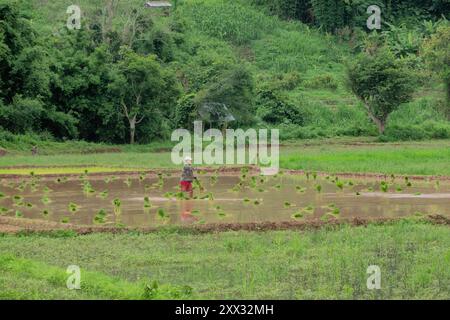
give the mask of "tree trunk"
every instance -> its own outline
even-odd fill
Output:
[[[381,120],[376,117],[371,111],[370,107],[366,104],[364,104],[368,113],[369,116],[376,125],[378,129],[380,135],[384,134],[385,128],[385,124],[386,120]]]
[[[130,128],[130,144],[134,144],[135,142],[135,128]]]
[[[136,116],[135,116],[129,120],[130,130],[130,144],[134,144],[135,143],[135,139],[136,121]]]
[[[446,110],[447,120],[450,121],[450,79],[446,79],[446,95],[447,93],[446,100]]]

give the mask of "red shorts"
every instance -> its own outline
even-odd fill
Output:
[[[187,181],[182,181],[180,182],[181,190],[182,191],[187,192],[191,192],[193,190],[192,183],[193,182]]]

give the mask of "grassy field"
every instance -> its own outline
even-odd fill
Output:
[[[313,146],[305,149],[289,148],[282,153],[280,161],[280,167],[288,169],[295,169],[314,170],[333,173],[338,172],[356,172],[367,173],[365,172],[392,174],[437,175],[450,175],[450,142],[448,140],[428,143],[379,144],[373,145],[351,146],[335,145],[337,146]]]
[[[203,298],[274,299],[415,299],[450,298],[450,229],[446,226],[437,226],[410,220],[406,220],[386,225],[370,225],[366,227],[341,226],[335,229],[326,228],[316,231],[229,232],[223,233],[193,234],[167,231],[151,234],[97,234],[78,236],[68,234],[59,236],[40,235],[0,236],[0,298],[22,299],[27,298],[37,299],[54,298],[66,299],[83,298],[113,298],[126,299],[149,298],[180,298],[199,299]],[[68,275],[64,272],[69,265],[80,265],[82,279],[81,290],[71,291],[66,289],[65,285]],[[366,272],[369,265],[378,265],[381,270],[381,290],[367,290],[366,283],[368,276]],[[159,285],[157,290],[154,284],[155,280]]]
[[[335,140],[333,144],[326,140],[294,142],[280,149],[280,167],[287,169],[298,169],[322,171],[331,173],[344,172],[370,172],[374,173],[424,175],[450,175],[450,140],[444,140],[428,142],[408,142],[393,144],[370,143],[360,139],[347,140]],[[145,152],[145,146],[125,147],[121,153],[75,154],[55,154],[35,156],[27,155],[8,155],[0,158],[0,174],[30,174],[31,168],[6,168],[13,166],[68,166],[64,168],[40,169],[32,169],[36,174],[51,173],[78,173],[84,170],[72,166],[90,166],[89,171],[94,172],[104,171],[111,172],[116,170],[133,169],[170,168],[176,167],[171,161],[170,152]]]

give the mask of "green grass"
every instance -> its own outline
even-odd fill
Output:
[[[420,143],[386,144],[378,144],[362,146],[317,146],[302,148],[290,148],[281,154],[280,165],[283,168],[323,171],[331,173],[342,172],[350,172],[373,173],[427,175],[450,175],[450,149],[449,140],[430,143]]]
[[[371,143],[369,139],[334,139],[330,140],[297,141],[286,144],[280,151],[280,167],[287,169],[301,169],[333,173],[342,172],[350,172],[425,175],[443,175],[450,176],[450,140],[444,140],[428,142],[413,142],[393,144],[387,143]],[[73,168],[81,165],[88,166],[89,172],[108,172],[121,171],[129,169],[175,168],[179,167],[172,163],[169,152],[152,153],[136,152],[132,148],[145,148],[145,146],[128,147],[130,152],[107,154],[60,154],[41,156],[11,155],[0,157],[0,174],[29,174],[31,170],[38,174],[50,173],[57,174],[83,172],[85,168]],[[5,168],[11,166],[67,166],[63,168]]]
[[[0,299],[112,299],[166,299],[183,298],[189,295],[190,288],[186,287],[172,287],[166,285],[155,287],[152,281],[129,282],[116,277],[106,275],[100,272],[92,272],[81,269],[82,276],[80,286],[83,290],[69,290],[65,285],[69,275],[65,269],[47,265],[44,263],[28,259],[18,258],[10,254],[6,254],[2,252],[0,255],[0,266],[2,270],[0,277]]]
[[[182,297],[197,299],[233,299],[450,299],[450,229],[446,226],[438,226],[410,220],[405,220],[388,225],[370,225],[366,227],[343,226],[335,229],[323,229],[316,231],[228,232],[224,233],[194,234],[179,232],[163,232],[151,234],[94,234],[82,236],[53,237],[41,235],[12,236],[6,235],[0,238],[0,297],[13,298],[117,298],[121,299],[142,297],[143,287],[155,280],[169,292],[183,293],[183,288],[192,288],[192,293]],[[74,263],[82,268],[82,290],[71,292],[65,288],[64,270]],[[366,270],[369,265],[378,265],[381,269],[381,290],[368,290],[366,286],[367,277]]]

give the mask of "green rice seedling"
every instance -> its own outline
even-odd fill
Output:
[[[301,211],[297,211],[295,212],[291,215],[291,219],[292,218],[296,220],[300,219],[304,217],[304,213]]]
[[[233,192],[238,192],[242,189],[241,188],[238,184],[236,185],[234,185],[231,190]]]
[[[2,199],[6,197],[6,195],[2,192],[0,192],[0,199]]]
[[[267,191],[263,188],[257,188],[257,191],[261,193],[265,192]]]
[[[437,180],[435,183],[435,189],[438,190],[440,189],[440,182]]]
[[[48,216],[50,213],[51,212],[47,209],[45,209],[42,211],[42,215],[44,216]]]
[[[359,196],[362,194],[360,192],[356,192],[356,195]]]
[[[100,209],[94,217],[93,221],[94,223],[101,224],[105,223],[106,219],[106,215],[107,215],[106,211],[104,209]]]
[[[387,192],[389,187],[387,183],[383,181],[380,186],[381,191],[385,192],[385,193]]]
[[[412,187],[412,184],[409,180],[406,185],[408,187]]]
[[[314,180],[316,180],[318,175],[317,176],[317,172],[313,172],[312,175]]]
[[[144,186],[145,193],[146,192],[148,192],[151,188],[152,190],[152,186],[147,184]]]
[[[306,172],[306,177],[308,181],[310,178],[310,172]]]
[[[324,222],[328,222],[329,221],[331,216],[329,215],[331,214],[326,213],[322,215],[320,219],[320,220]]]
[[[257,199],[253,201],[253,204],[257,206],[261,204],[262,202],[262,200],[261,199]]]
[[[4,207],[0,207],[0,215],[6,215],[9,210],[8,209]]]
[[[24,198],[22,196],[18,195],[14,195],[13,197],[13,201],[16,203],[20,202],[24,202],[23,201]]]
[[[296,205],[289,203],[291,202],[285,201],[284,203],[284,207],[287,208],[295,206]]]
[[[23,213],[21,211],[17,210],[15,212],[15,217],[18,218],[22,218],[23,217]]]
[[[206,220],[205,219],[201,219],[197,221],[196,224],[205,224],[206,222]]]
[[[368,187],[368,189],[366,189],[370,192],[373,192],[374,190],[374,188],[372,187]]]
[[[314,206],[310,205],[308,205],[308,206],[303,209],[303,210],[307,212],[312,213],[314,212]]]
[[[109,194],[108,190],[106,190],[104,191],[99,193],[99,198],[100,196],[103,200],[104,199],[108,198]]]
[[[274,186],[274,188],[280,190],[281,189],[281,185],[279,184],[278,184]]]
[[[176,193],[175,192],[174,196],[176,199],[181,200],[189,200],[189,198],[185,192],[181,191],[180,191]],[[205,197],[207,197],[206,195]],[[204,199],[203,197],[202,199]]]
[[[220,205],[216,205],[218,206],[215,206],[215,209],[219,211],[220,210],[222,210],[222,207]]]
[[[297,192],[302,193],[304,193],[307,189],[307,188],[299,186],[296,186],[296,188]]]
[[[191,214],[195,216],[199,216],[200,215],[200,211],[196,209],[194,210],[193,211],[192,209]]]
[[[128,178],[124,180],[124,183],[128,186],[126,187],[131,187],[132,183],[132,182],[131,178]]]
[[[16,188],[16,190],[21,191],[19,192],[23,192],[25,189],[27,185],[27,183],[23,181],[24,182],[20,183],[19,184]]]
[[[62,179],[58,177],[59,178],[56,178],[55,182],[58,184],[62,182]]]
[[[208,200],[214,200],[214,196],[212,192],[208,192],[207,197]]]
[[[258,186],[256,182],[250,181],[249,183],[249,187],[252,189],[258,189],[257,187]],[[264,188],[259,188],[259,189],[263,189]]]
[[[248,198],[244,198],[243,201],[245,203],[250,203],[251,200]]]
[[[341,190],[343,190],[344,186],[344,184],[340,181],[336,181],[336,186]]]
[[[163,196],[168,199],[173,199],[171,198],[177,197],[175,196],[177,195],[172,192],[165,192]]]
[[[88,181],[84,181],[82,185],[83,185],[83,188],[82,189],[84,194],[89,195],[95,193],[95,191],[92,186],[90,182]]]
[[[113,182],[117,180],[118,179],[117,176],[112,176],[110,180],[112,181],[110,182]]]
[[[204,191],[205,189],[202,184],[200,180],[199,179],[195,179],[193,182],[193,189],[197,190]]]
[[[151,202],[150,201],[149,197],[145,196],[147,197],[144,197],[144,208],[147,209],[151,208],[152,206]]]
[[[61,219],[61,223],[65,224],[69,223],[70,219],[69,217],[64,217]]]
[[[108,184],[111,182],[111,178],[110,177],[106,177],[104,180],[105,183]]]
[[[41,201],[44,205],[48,205],[51,201],[49,197],[46,195],[45,195],[41,198]]]
[[[168,216],[163,208],[159,208],[157,211],[157,213],[159,217],[159,218],[164,219],[168,218]]]
[[[420,192],[417,192],[413,195],[418,196],[422,195],[421,194]]]
[[[354,186],[354,183],[352,181],[348,181],[347,184],[349,186]]]
[[[396,189],[397,192],[402,192],[403,190],[401,186],[397,186]]]
[[[213,187],[218,181],[218,177],[214,176],[211,176],[210,179],[210,183]]]
[[[26,206],[28,208],[32,208],[35,206],[31,203],[26,203],[25,207]]]
[[[119,198],[115,198],[112,202],[112,203],[114,207],[114,213],[117,215],[121,213],[121,200]]]
[[[320,185],[316,185],[316,189],[319,194],[322,190],[322,186]]]
[[[145,173],[141,173],[139,176],[139,181],[141,182],[145,180]]]
[[[331,211],[331,214],[336,216],[340,214],[340,209],[336,207]]]
[[[68,206],[69,210],[69,211],[74,213],[78,211],[80,207],[75,203],[71,202],[70,202]]]
[[[326,209],[333,211],[331,212],[333,212],[337,207],[334,203],[330,203],[330,204],[320,207]]]
[[[43,188],[44,195],[45,194],[47,194],[53,191],[53,190],[46,186]]]
[[[222,218],[226,217],[226,213],[222,211],[221,211],[216,214],[220,217],[218,218]]]

